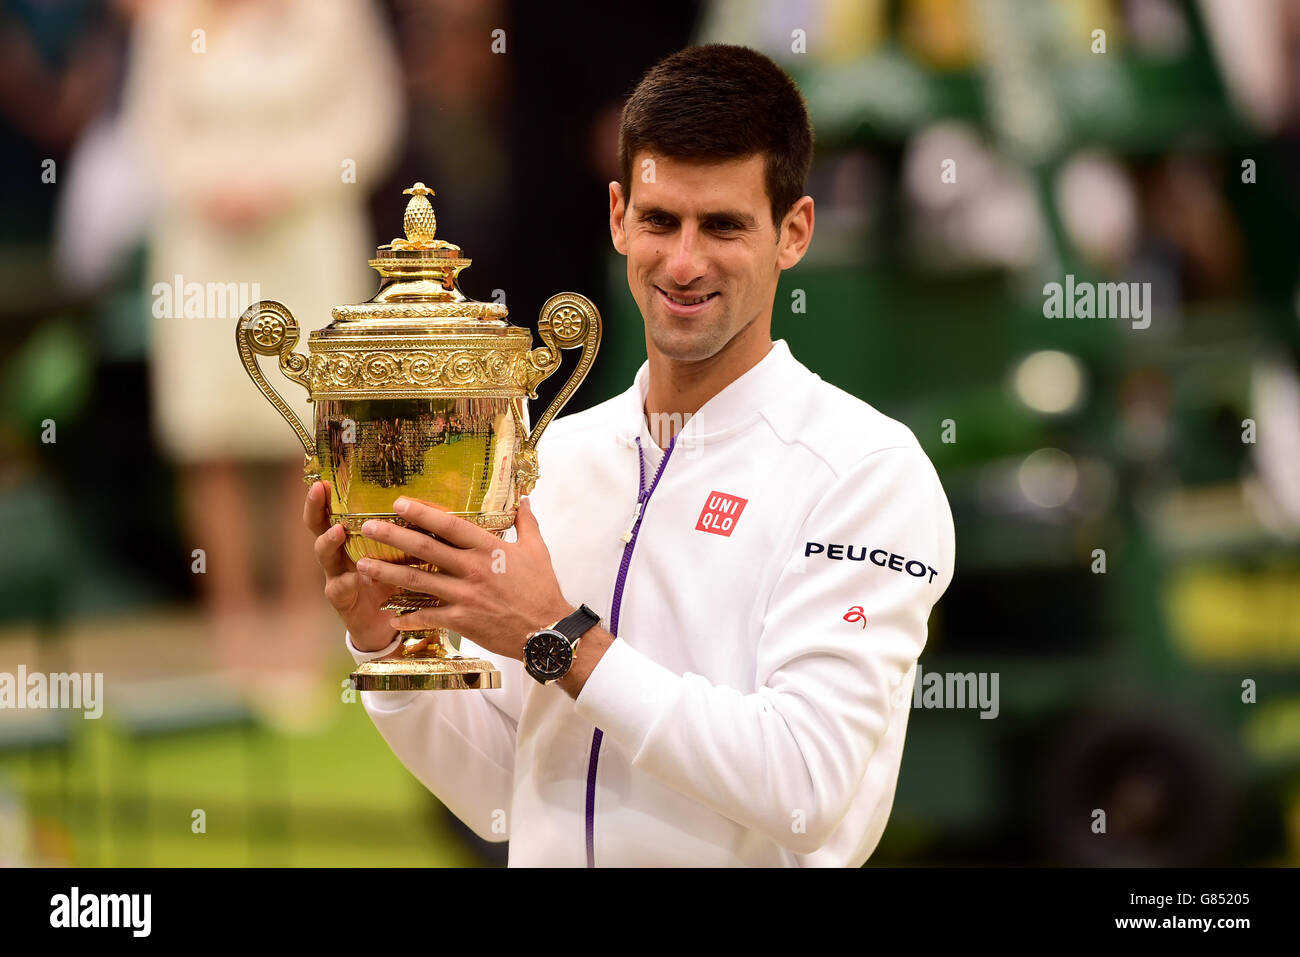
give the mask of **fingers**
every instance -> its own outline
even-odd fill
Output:
[[[355,600],[359,587],[360,576],[355,573],[347,573],[331,577],[327,580],[324,590],[324,595],[333,607],[342,610],[350,607]]]
[[[540,538],[540,527],[532,510],[530,501],[528,497],[522,497],[519,502],[515,522],[517,530],[517,540],[522,541],[527,538]]]
[[[330,518],[328,510],[329,494],[328,482],[318,481],[312,485],[308,492],[304,503],[303,516],[304,525],[317,537],[323,534],[330,528]]]
[[[354,565],[342,547],[346,538],[344,528],[340,525],[331,526],[329,508],[330,487],[328,482],[318,480],[308,491],[304,505],[303,522],[316,536],[314,550],[318,562],[327,575],[331,577],[348,573],[354,570]]]
[[[318,562],[328,577],[332,577],[352,572],[355,566],[342,547],[346,538],[344,526],[336,524],[319,535],[315,541],[314,550]]]
[[[435,534],[453,545],[465,548],[490,546],[497,539],[491,533],[457,516],[449,515],[446,511],[423,502],[405,497],[399,497],[394,504],[395,512],[409,522]]]
[[[405,565],[398,565],[374,559],[363,559],[356,564],[358,572],[376,581],[383,582],[418,593],[432,595],[452,602],[462,598],[464,586],[451,576],[435,572],[431,572]]]
[[[462,576],[471,568],[465,551],[435,540],[429,533],[398,526],[390,522],[372,519],[362,524],[362,533],[366,538],[388,544],[411,556],[433,564],[454,575]]]

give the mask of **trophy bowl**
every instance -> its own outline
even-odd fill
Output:
[[[295,351],[300,327],[286,305],[269,299],[254,303],[242,315],[236,329],[237,348],[248,375],[297,434],[305,453],[305,482],[328,481],[330,519],[345,526],[345,551],[353,561],[366,557],[433,570],[428,563],[360,534],[365,520],[378,519],[413,528],[392,510],[399,495],[424,501],[502,536],[513,525],[520,496],[530,494],[538,476],[536,444],[544,429],[584,379],[599,347],[601,316],[589,299],[575,293],[559,293],[542,306],[537,329],[543,345],[533,349],[530,331],[508,324],[505,304],[467,300],[455,280],[470,263],[457,246],[435,238],[436,223],[427,188],[421,182],[403,192],[411,195],[404,218],[406,237],[379,247],[370,264],[381,276],[380,290],[368,302],[333,307],[331,323],[309,336],[307,357]],[[459,655],[459,635],[436,628],[406,631],[396,654],[361,664],[351,676],[357,690],[426,690],[500,687],[500,672],[487,660]],[[314,428],[306,428],[261,373],[256,356],[276,356],[282,374],[305,389],[314,408]],[[575,371],[530,431],[526,399],[537,397],[536,386],[559,368],[562,349],[582,348]],[[382,608],[400,615],[438,605],[435,596],[399,589]]]

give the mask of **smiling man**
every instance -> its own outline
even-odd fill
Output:
[[[540,483],[519,508],[514,538],[507,541],[426,505],[399,499],[395,511],[445,542],[384,522],[367,523],[363,533],[440,566],[435,575],[372,560],[354,567],[342,550],[342,527],[329,527],[322,485],[310,490],[304,513],[327,577],[326,594],[347,625],[346,643],[358,662],[395,653],[401,629],[447,626],[463,636],[462,653],[488,657],[502,672],[503,688],[468,692],[364,692],[363,704],[393,751],[456,815],[487,840],[509,840],[511,866],[859,866],[877,846],[892,806],[918,657],[925,643],[930,610],[953,578],[954,535],[950,510],[936,473],[910,430],[806,369],[770,331],[778,278],[804,256],[813,236],[814,200],[803,193],[814,141],[802,97],[773,61],[746,48],[714,45],[684,49],[648,72],[624,108],[620,134],[621,180],[609,186],[611,235],[644,320],[647,358],[628,391],[586,411],[555,420],[539,443]],[[443,605],[395,620],[377,609],[397,584],[440,596]]]

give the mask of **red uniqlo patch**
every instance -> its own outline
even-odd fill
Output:
[[[708,496],[695,526],[696,530],[708,532],[729,537],[734,529],[746,505],[748,500],[740,497],[712,490]]]

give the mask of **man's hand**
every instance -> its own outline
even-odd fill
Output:
[[[303,515],[304,524],[316,535],[315,556],[326,575],[325,596],[347,627],[354,647],[360,651],[376,651],[385,647],[396,637],[396,630],[387,623],[393,614],[379,609],[397,589],[389,585],[375,581],[361,574],[343,548],[345,529],[341,524],[330,525],[328,507],[330,490],[328,482],[315,482],[306,496]]]
[[[516,517],[517,542],[509,543],[470,522],[413,499],[399,497],[394,504],[394,511],[407,521],[433,535],[380,520],[368,520],[361,529],[364,536],[396,548],[437,568],[436,573],[373,559],[361,559],[356,570],[379,582],[437,596],[441,601],[439,607],[422,609],[391,620],[388,627],[403,630],[445,627],[470,639],[483,649],[521,661],[525,636],[570,614],[575,608],[564,599],[543,539],[527,498],[521,499]]]

